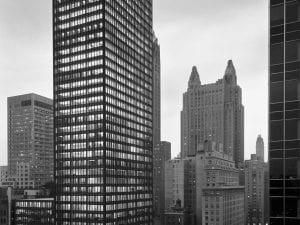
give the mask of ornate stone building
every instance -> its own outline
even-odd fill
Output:
[[[229,60],[223,79],[218,80],[216,83],[202,85],[196,66],[192,68],[192,72],[188,84],[188,89],[183,95],[183,109],[181,113],[181,156],[183,157],[195,155],[199,144],[202,144],[205,140],[210,139],[216,143],[218,148],[223,149],[223,152],[233,157],[236,166],[244,162],[244,107],[242,104],[242,91],[240,87],[237,83],[236,71],[231,60]]]

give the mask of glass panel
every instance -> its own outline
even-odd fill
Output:
[[[285,195],[288,196],[300,197],[300,189],[294,189],[296,188],[292,189],[288,188],[285,190]]]
[[[300,31],[294,31],[296,32],[291,32],[286,34],[286,41],[291,41],[296,40],[300,38]]]
[[[287,140],[300,139],[300,120],[286,120],[286,125],[285,129],[286,135],[285,135]]]
[[[286,198],[285,201],[285,215],[288,217],[295,217],[300,216],[300,209],[299,211],[300,203],[300,199],[298,198]]]
[[[284,75],[283,73],[279,73],[275,74],[271,74],[270,77],[270,81],[273,82],[283,81]]]
[[[270,119],[273,120],[282,120],[283,118],[283,112],[274,112],[276,113],[271,113],[270,115]]]
[[[287,102],[286,105],[286,110],[300,109],[300,102],[298,101],[294,102]]]
[[[270,189],[270,196],[277,197],[279,196],[283,196],[283,189]]]
[[[285,183],[286,188],[287,187],[296,188],[300,188],[300,180],[286,180]]]
[[[286,159],[285,162],[285,173],[286,179],[300,179],[300,158],[295,158],[293,159]]]
[[[278,150],[276,151],[270,151],[270,157],[271,159],[278,158],[283,158],[283,150]]]
[[[299,30],[299,28],[300,22],[295,22],[293,23],[287,24],[286,27],[286,32],[292,32],[298,30]],[[274,29],[276,30],[273,32],[277,32],[275,31],[279,32],[279,29],[275,29],[276,27]]]
[[[300,98],[300,81],[298,80],[288,80],[290,81],[286,81],[285,86],[286,84],[285,92],[286,90],[286,100],[289,101],[299,100]]]
[[[299,60],[299,58],[300,46],[298,41],[289,41],[291,42],[286,42],[286,62],[295,61]]]
[[[286,80],[290,80],[299,79],[300,77],[300,71],[298,70],[294,71],[286,72],[285,78]]]
[[[270,159],[270,179],[282,179],[283,177],[283,160],[281,159]]]
[[[293,141],[287,141],[286,140],[285,149],[300,148],[300,141],[299,140],[295,140]]]
[[[274,187],[275,188],[283,188],[283,180],[270,180],[270,188]]]
[[[300,69],[300,65],[299,61],[295,61],[297,62],[287,62],[286,65],[285,70],[288,71],[292,71],[299,70]]]
[[[284,35],[283,34],[281,35],[271,36],[270,40],[270,44],[273,44],[280,43],[284,42]]]
[[[270,72],[273,73],[279,73],[284,71],[284,69],[283,64],[279,64],[281,65],[272,65],[270,68]]]
[[[291,111],[286,111],[286,119],[293,119],[300,118],[300,110],[295,110]]]
[[[300,159],[300,149],[294,149],[292,150],[286,150],[285,153],[285,157],[288,158],[295,158],[299,157]]]
[[[271,26],[278,25],[284,23],[284,9],[283,5],[279,5],[281,6],[275,6],[271,7],[270,15],[271,25]]]
[[[279,111],[283,111],[283,103],[279,103],[275,104],[271,104],[270,107],[270,111],[272,112]]]
[[[270,225],[283,225],[283,219],[281,218],[270,218]]]
[[[270,198],[270,216],[273,217],[278,217],[283,216],[283,198]]]
[[[286,219],[285,222],[286,225],[299,225],[300,223],[300,218],[295,219],[297,218],[293,219],[289,218],[290,219]],[[299,214],[298,217],[300,217]]]
[[[299,20],[300,13],[299,12],[299,3],[297,2],[293,2],[295,3],[290,3],[286,5],[286,21],[287,23],[297,21]]]
[[[282,140],[283,138],[283,121],[271,121],[270,134],[270,139],[271,141]]]
[[[284,2],[284,0],[271,0],[271,5],[274,5],[279,4]]]
[[[284,33],[284,26],[283,25],[281,26],[272,27],[271,29],[271,35],[276,35]]]
[[[270,99],[271,103],[279,102],[283,102],[283,82],[279,82],[275,83],[271,83],[270,86]]]
[[[284,54],[284,50],[283,43],[279,43],[281,44],[277,44],[271,45],[270,52],[270,63],[273,64],[278,64],[283,63]]]
[[[283,149],[283,142],[281,141],[279,142],[271,142],[270,145],[270,150],[275,149]]]

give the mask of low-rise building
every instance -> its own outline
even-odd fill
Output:
[[[230,156],[223,152],[222,146],[217,146],[215,142],[209,141],[205,141],[203,145],[199,145],[197,153],[194,157],[179,158],[167,161],[165,167],[165,197],[166,211],[165,216],[175,215],[179,216],[178,212],[175,213],[172,207],[179,199],[182,203],[181,206],[183,211],[191,212],[195,217],[196,224],[209,225],[224,225],[222,224],[239,225],[244,224],[245,219],[244,208],[244,186],[239,186],[239,170],[236,166],[232,156]],[[211,202],[208,206],[206,202]]]
[[[28,189],[35,188],[35,183],[33,179],[31,177],[31,171],[30,173],[31,167],[29,163],[18,163],[16,166],[16,174],[14,178],[16,183],[16,188],[21,189]]]
[[[179,200],[177,200],[177,202],[175,206],[170,209],[169,209],[166,211],[165,212],[164,225],[194,225],[195,223],[195,215],[190,211],[182,208],[181,205],[181,201]]]
[[[9,175],[8,168],[8,166],[0,166],[0,187],[15,187],[16,185],[15,179]]]
[[[195,212],[196,208],[196,181],[195,172],[196,174],[195,165],[195,157],[188,157],[184,159],[177,158],[170,160],[165,163],[165,209],[170,210],[176,203],[179,199],[181,202],[181,207],[187,210]]]
[[[234,225],[243,225],[245,220],[244,205],[244,187],[239,186],[237,187],[233,187],[211,188],[213,187],[203,189],[202,214],[203,215],[202,222],[203,225],[223,225],[227,224]]]
[[[12,218],[12,225],[54,225],[54,209],[53,211],[54,203],[54,199],[52,198],[40,198],[36,199],[23,199],[15,200],[13,201]]]
[[[16,173],[13,175],[9,174],[8,167],[6,166],[1,166],[0,169],[0,187],[11,187],[15,189],[19,189],[23,190],[28,189],[35,188],[35,184],[33,179],[31,179],[30,171],[30,167],[29,163],[18,163],[16,166]]]
[[[240,173],[233,160],[232,156],[228,155],[223,152],[222,146],[217,146],[213,141],[205,141],[204,144],[199,146],[196,156],[196,200],[197,198],[196,218],[197,224],[210,225],[221,225],[223,224],[238,225],[244,224],[245,217],[244,212],[244,187],[239,185],[239,181]]]
[[[9,217],[9,203],[8,192],[7,188],[3,187],[1,187],[0,190],[0,225],[8,225]]]

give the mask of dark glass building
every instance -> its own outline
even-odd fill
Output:
[[[53,0],[54,71],[54,99],[55,175],[56,195],[55,199],[56,217],[56,224],[80,225],[95,224],[100,225],[119,224],[144,225],[153,224],[152,211],[153,206],[152,199],[152,137],[153,128],[152,121],[153,76],[152,67],[152,46],[153,42],[152,25],[152,0],[73,0]]]
[[[270,225],[300,225],[300,120],[300,38],[300,2],[293,0],[270,0],[270,30],[269,41],[270,45],[269,90],[269,154],[270,164],[269,177],[270,186],[269,190],[270,198]]]

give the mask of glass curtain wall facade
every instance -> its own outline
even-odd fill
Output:
[[[270,186],[269,190],[270,196],[270,225],[296,225],[300,224],[300,126],[300,2],[293,0],[270,0],[270,51],[269,104],[269,129],[270,133],[269,137],[270,181]]]
[[[152,0],[73,0],[53,0],[54,71],[54,103],[55,115],[54,120],[55,128],[54,132],[55,140],[55,173],[56,195],[55,199],[56,217],[56,224],[75,225],[144,224],[153,224],[152,219],[152,103],[153,88],[152,65]]]

